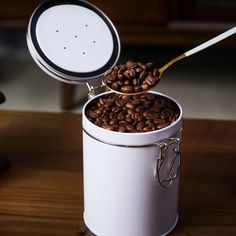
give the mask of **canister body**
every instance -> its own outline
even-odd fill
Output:
[[[172,155],[178,148],[179,142],[170,142],[170,139],[181,140],[182,118],[182,111],[180,106],[174,101],[179,108],[180,115],[177,121],[173,124],[163,129],[146,133],[123,133],[115,132],[103,129],[91,123],[85,116],[85,109],[89,102],[85,106],[83,110],[83,150],[84,172],[84,220],[87,227],[95,234],[99,236],[151,236],[164,235],[170,232],[176,225],[178,218],[177,210],[178,208],[178,188],[179,178],[176,174],[175,178],[167,188],[161,186],[157,179],[158,166],[161,167],[159,175],[161,179],[168,178],[170,172],[165,171],[171,168],[171,172],[178,172],[179,165],[175,158],[179,153]],[[169,161],[162,160],[161,165],[157,165],[161,158],[168,158],[169,154],[173,160]],[[163,144],[172,146],[167,150],[165,147],[165,154],[162,148]],[[158,93],[154,93],[160,96],[166,96]]]

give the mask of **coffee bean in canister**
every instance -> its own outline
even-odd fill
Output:
[[[110,93],[112,94],[104,95],[102,98],[96,99],[87,107],[86,111],[86,115],[89,119],[91,121],[106,129],[121,132],[147,132],[160,129],[169,125],[173,123],[178,119],[178,108],[169,100],[159,96],[147,93],[141,95],[131,96],[124,96],[116,94]],[[118,126],[114,126],[122,121],[124,121],[123,125],[125,128]]]

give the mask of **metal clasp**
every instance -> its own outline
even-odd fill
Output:
[[[88,93],[88,100],[92,99],[94,97],[99,93],[101,93],[101,89],[103,93],[105,88],[106,87],[104,83],[101,84],[97,86],[93,86],[91,85],[87,82],[86,84],[88,88],[89,92]]]
[[[155,175],[156,179],[161,186],[165,188],[167,188],[171,186],[173,182],[178,176],[181,163],[180,150],[180,145],[181,141],[180,138],[176,137],[172,137],[160,143],[159,142],[154,144],[159,147],[159,154],[156,160],[157,161],[156,166],[156,171]]]

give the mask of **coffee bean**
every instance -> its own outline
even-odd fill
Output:
[[[135,126],[134,128],[132,125],[128,124],[127,123],[126,128],[129,132],[136,132]]]
[[[148,74],[149,73],[145,70],[143,70],[140,75],[139,78],[142,82],[144,79],[145,79]]]
[[[105,82],[108,87],[112,87],[111,86],[113,82],[110,80],[106,80]]]
[[[135,70],[137,73],[141,73],[143,70],[143,68],[142,67],[139,67],[135,68]]]
[[[118,65],[118,68],[121,69],[125,70],[126,68],[126,66],[122,64]]]
[[[136,126],[136,128],[138,132],[142,132],[144,127],[146,126],[146,123],[144,121],[140,121]]]
[[[133,90],[132,86],[126,85],[127,86],[122,86],[121,88],[121,92],[126,93],[132,93],[133,91]]]
[[[145,116],[141,113],[137,112],[135,114],[135,120],[136,118],[138,122],[139,120],[139,122],[145,120]]]
[[[129,70],[124,71],[123,76],[128,79],[130,79],[134,77],[135,75],[136,74],[134,69],[127,69]]]
[[[149,89],[149,87],[155,85],[159,80],[159,71],[155,66],[153,62],[149,62],[145,64],[144,64],[140,62],[129,61],[125,64],[122,64],[114,67],[113,69],[106,72],[103,79],[106,84],[111,88],[116,91],[124,93],[140,92]],[[126,86],[131,86],[127,88]]]
[[[102,97],[99,98],[99,103],[97,104],[101,104],[104,105],[105,104]]]
[[[157,125],[157,129],[161,129],[169,125],[166,123],[161,123]]]
[[[89,118],[96,119],[99,115],[92,110],[89,110],[87,114]]]
[[[154,67],[154,63],[152,62],[148,62],[147,64],[146,62],[146,66],[149,70],[150,69]]]
[[[152,93],[145,93],[145,94],[133,96],[127,96],[114,94],[110,94],[102,96],[95,100],[90,103],[86,109],[85,113],[89,121],[93,123],[98,126],[108,130],[120,132],[148,132],[164,128],[174,123],[178,119],[179,115],[179,111],[177,107],[173,102],[166,98],[157,95]]]
[[[112,81],[116,81],[117,77],[117,74],[113,72],[110,74],[110,80]]]
[[[143,104],[144,107],[148,109],[147,111],[151,111],[150,110],[149,108],[151,107],[152,102],[150,101],[144,101]]]
[[[121,121],[119,121],[118,124],[120,125],[124,125],[125,126],[129,124],[127,121],[123,120]]]
[[[135,86],[134,88],[134,92],[137,93],[141,91],[142,91],[142,90],[141,86]]]
[[[98,119],[93,123],[96,125],[100,127],[103,127],[101,126],[105,125],[103,121]]]
[[[126,115],[126,111],[121,111],[123,112],[118,113],[117,118],[118,120],[123,121],[125,120]]]
[[[143,128],[143,132],[146,132],[153,131],[152,127],[148,126],[147,126]]]
[[[109,124],[110,122],[110,125],[113,125],[118,123],[118,119],[115,117],[114,117],[110,120]]]
[[[115,82],[111,84],[111,88],[114,90],[118,91],[119,89],[119,84],[116,82]]]
[[[121,87],[124,86],[124,82],[122,80],[118,80],[116,83]]]
[[[140,100],[139,98],[132,98],[135,100],[131,100],[131,103],[135,105],[139,105],[141,101]]]
[[[124,74],[118,74],[118,80],[123,81],[126,79],[123,75]],[[107,80],[106,83],[108,82]]]
[[[145,107],[141,105],[139,106],[138,106],[135,108],[136,112],[140,113],[144,111],[145,109]]]
[[[105,113],[100,119],[104,124],[108,124],[109,123],[111,119],[110,118],[110,114],[109,113]]]
[[[147,69],[147,66],[145,65],[140,66],[145,70]]]
[[[156,80],[154,76],[150,75],[148,75],[145,80],[146,83],[151,86],[155,84]]]
[[[157,113],[153,112],[150,111],[146,116],[147,120],[148,119],[154,120],[159,118],[159,115]]]
[[[127,85],[129,85],[131,84],[131,80],[125,80],[124,83],[125,87]]]
[[[127,130],[125,125],[119,125],[118,130],[118,132],[126,132],[126,130]]]
[[[144,96],[146,96],[147,100],[155,100],[156,96],[155,95],[151,93],[148,93]]]
[[[147,90],[149,89],[149,85],[147,83],[143,83],[141,86],[142,90],[146,91]]]
[[[134,78],[132,82],[134,86],[138,86],[140,84],[139,79],[135,78]]]
[[[112,105],[112,102],[113,96],[112,96],[108,98],[103,98],[103,105],[106,107],[108,107]]]
[[[126,64],[128,67],[132,66],[133,65],[137,63],[133,61],[127,61]]]
[[[131,102],[128,102],[128,104],[127,102],[125,106],[130,109],[134,109],[135,108],[135,104]]]
[[[102,109],[95,109],[94,111],[98,116],[102,114]]]
[[[125,104],[125,100],[122,100],[118,95],[115,100],[115,104],[119,107],[123,107]]]
[[[125,67],[121,67],[120,69],[119,67],[118,74],[118,79],[120,75],[121,76],[125,70]]]
[[[111,112],[110,111],[109,116],[110,120],[111,120],[117,115],[115,113]]]
[[[125,120],[129,123],[131,124],[133,121],[133,119],[131,114],[127,114]]]
[[[112,112],[113,112],[117,113],[121,111],[121,108],[118,106],[113,106],[112,108]]]
[[[159,77],[160,76],[160,72],[159,69],[155,68],[153,71],[153,75],[156,77]]]
[[[114,126],[112,125],[105,124],[101,126],[102,128],[112,131],[114,130]]]

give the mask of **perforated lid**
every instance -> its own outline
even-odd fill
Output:
[[[57,79],[69,83],[75,83],[86,82],[91,79],[95,79],[103,74],[109,69],[114,66],[118,59],[120,52],[120,43],[118,34],[114,26],[107,16],[99,9],[90,3],[80,0],[73,0],[65,1],[54,0],[50,1],[46,1],[37,8],[32,15],[29,23],[27,35],[27,42],[30,53],[38,65],[47,73]]]

